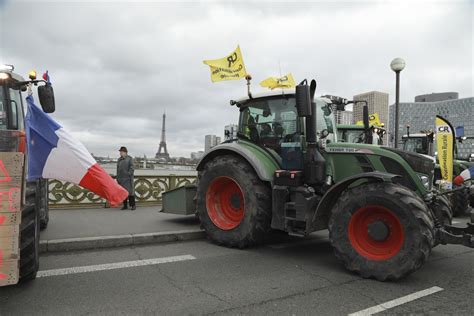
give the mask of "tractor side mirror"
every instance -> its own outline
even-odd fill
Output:
[[[40,103],[44,112],[47,113],[53,113],[55,110],[55,103],[54,92],[52,87],[50,84],[46,84],[46,85],[38,87],[38,92]]]
[[[310,86],[308,86],[307,81],[306,79],[298,85],[296,87],[295,95],[296,101],[296,105],[298,116],[303,117],[311,116],[312,113],[311,108],[311,97]]]

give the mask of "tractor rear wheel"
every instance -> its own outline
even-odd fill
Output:
[[[428,207],[416,194],[404,187],[397,184],[396,183],[366,183],[345,191],[333,207],[329,223],[329,235],[335,254],[344,264],[347,269],[357,273],[366,278],[374,278],[381,281],[400,279],[420,268],[427,259],[434,244],[435,232],[434,220]]]
[[[266,234],[270,231],[271,219],[271,192],[269,186],[260,180],[251,166],[241,158],[231,155],[217,156],[208,162],[202,171],[198,173],[197,207],[201,225],[211,240],[218,244],[230,247],[244,248],[262,243]]]
[[[37,182],[26,182],[25,204],[22,210],[22,218],[20,228],[20,281],[35,279],[39,266],[39,249],[40,227],[39,209],[37,206],[39,202],[37,187]]]
[[[453,212],[455,217],[457,216],[461,216],[465,214],[469,208],[470,197],[469,196],[470,192],[469,188],[466,188],[461,190],[453,192],[452,196]]]

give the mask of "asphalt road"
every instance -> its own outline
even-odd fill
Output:
[[[84,237],[107,236],[116,235],[173,231],[199,228],[199,221],[192,215],[188,216],[160,213],[161,208],[160,204],[155,206],[138,206],[137,211],[123,210],[116,208],[69,209],[50,209],[50,221],[47,229],[41,232],[41,239],[45,240]]]
[[[439,287],[443,290],[382,312],[378,315],[472,315],[474,310],[473,277],[474,249],[457,246],[438,246],[433,250],[431,258],[421,269],[405,279],[397,282],[380,282],[361,278],[346,271],[334,256],[326,233],[318,233],[309,240],[281,241],[255,249],[239,250],[220,247],[205,240],[150,246],[70,253],[48,254],[41,258],[42,277],[31,282],[10,287],[0,288],[0,315],[93,315],[97,314],[120,315],[150,314],[167,315],[224,315],[247,314],[258,315],[271,314],[294,315],[346,315],[432,287]],[[113,270],[82,272],[78,267],[128,262],[127,267],[105,266]],[[136,266],[136,262],[156,258],[167,258],[164,263]],[[75,268],[70,270],[56,270],[64,268]]]

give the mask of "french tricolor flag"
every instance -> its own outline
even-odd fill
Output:
[[[47,179],[55,179],[70,182],[81,186],[93,192],[109,201],[111,205],[116,206],[128,197],[128,192],[114,181],[108,173],[101,167],[98,164],[82,143],[75,139],[60,125],[38,107],[34,103],[33,97],[31,95],[26,98],[28,107],[28,111],[25,119],[28,155],[28,181],[34,180],[42,178]]]

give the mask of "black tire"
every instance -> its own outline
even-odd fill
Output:
[[[470,196],[469,188],[465,188],[454,192],[452,195],[453,214],[456,218],[456,216],[461,216],[466,214],[469,208]]]
[[[47,228],[49,221],[49,214],[48,193],[48,180],[44,179],[37,181],[39,182],[38,187],[39,202],[40,220],[40,229],[43,230]]]
[[[444,195],[437,197],[436,201],[431,204],[430,203],[430,207],[437,219],[439,223],[443,226],[452,224],[452,220],[453,216],[452,206],[448,198]]]
[[[199,172],[198,176],[197,203],[197,210],[202,227],[206,232],[208,237],[215,243],[229,247],[234,247],[243,248],[257,245],[263,243],[265,235],[270,231],[271,221],[271,191],[269,185],[260,180],[251,166],[245,161],[237,156],[229,155],[219,156],[206,163],[203,170]],[[235,227],[223,229],[217,221],[215,215],[213,221],[209,216],[213,213],[211,209],[222,210],[221,204],[216,204],[215,200],[223,201],[221,197],[223,189],[219,191],[214,190],[213,186],[223,179],[231,179],[232,181],[225,184],[227,186],[233,185],[232,182],[236,183],[240,189],[242,199],[235,202],[231,201],[235,195],[229,196],[228,201],[221,202],[230,204],[236,203],[235,207],[243,209],[243,214],[241,220],[237,224],[233,223]],[[208,205],[210,206],[209,212]]]
[[[434,220],[428,207],[414,192],[400,185],[391,183],[366,183],[345,191],[333,207],[329,223],[329,235],[336,257],[340,259],[348,270],[355,272],[365,278],[372,278],[382,281],[400,279],[419,269],[428,258],[434,244],[435,234]],[[377,246],[379,253],[370,253],[371,247],[366,255],[361,248],[355,246],[362,238],[374,245],[374,240],[367,232],[369,226],[358,225],[356,219],[364,217],[365,212],[369,216],[377,215],[371,223],[382,222],[386,224],[387,233],[386,238],[382,240],[384,246]],[[392,222],[379,219],[379,214],[386,214]],[[391,248],[389,253],[385,247],[389,244],[398,245]],[[369,237],[356,237],[365,234]]]
[[[39,250],[40,226],[39,209],[35,206],[38,205],[37,186],[37,182],[27,182],[26,187],[25,200],[25,204],[22,210],[22,219],[20,227],[20,281],[25,281],[35,279],[39,266]]]

